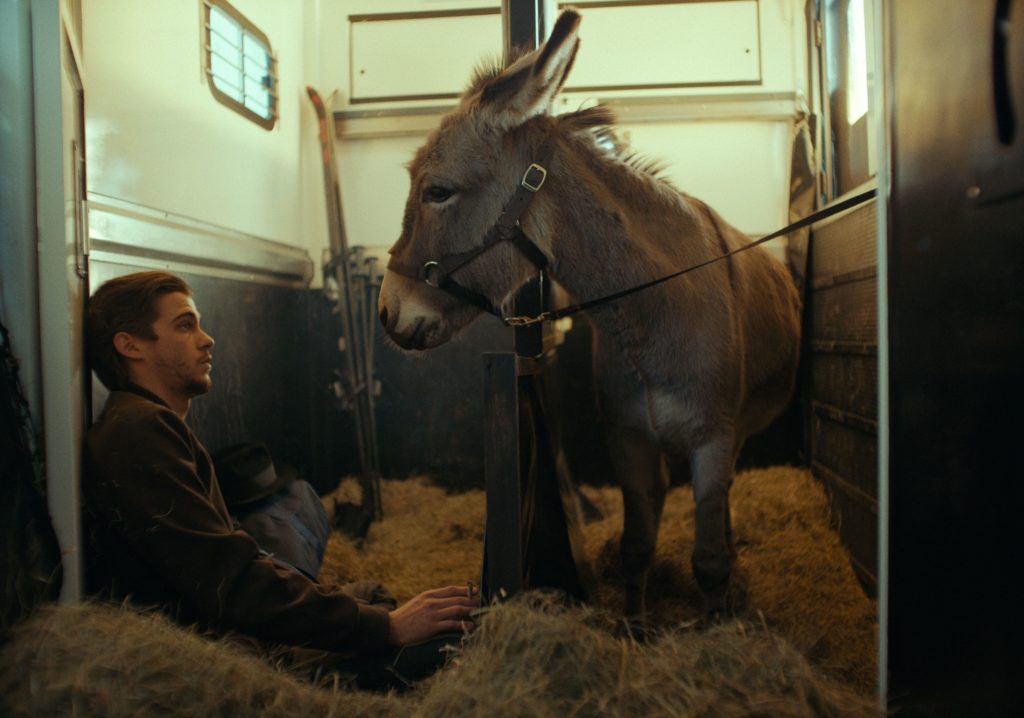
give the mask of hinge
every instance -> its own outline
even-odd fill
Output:
[[[816,47],[821,47],[823,43],[823,26],[821,20],[815,20],[814,25],[814,41]]]

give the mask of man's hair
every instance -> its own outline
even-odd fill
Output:
[[[160,271],[148,271],[122,276],[105,282],[89,299],[86,313],[85,334],[87,355],[92,368],[105,386],[112,391],[124,388],[131,381],[126,360],[115,348],[113,339],[118,332],[126,332],[134,336],[150,339],[156,338],[151,325],[158,319],[157,303],[162,295],[177,292],[192,296],[191,287],[179,277]]]

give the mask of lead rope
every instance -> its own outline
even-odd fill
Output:
[[[873,188],[811,214],[779,230],[741,247],[721,255],[667,275],[615,293],[553,311],[545,311],[535,316],[522,315],[501,318],[505,325],[515,327],[529,326],[545,321],[554,321],[597,306],[614,301],[733,256],[773,239],[790,233],[856,206],[876,196],[877,190]]]

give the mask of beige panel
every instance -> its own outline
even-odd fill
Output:
[[[502,47],[500,13],[451,16],[405,17],[386,19],[358,19],[350,23],[351,55],[351,100],[355,102],[380,99],[457,96],[464,88],[471,69],[487,58],[499,59]]]
[[[620,128],[631,149],[662,162],[664,174],[679,189],[703,200],[716,209],[727,221],[751,236],[760,236],[785,226],[788,203],[790,136],[791,121],[733,121],[676,123],[664,122],[625,124]]]
[[[349,245],[361,245],[380,249],[390,247],[399,238],[405,202],[410,188],[409,174],[406,168],[417,148],[423,143],[425,135],[411,135],[340,142],[337,146],[340,177],[343,189],[343,201]]]
[[[584,7],[580,49],[567,88],[659,87],[759,83],[761,78],[758,1],[754,0],[733,0],[729,1],[597,7]]]

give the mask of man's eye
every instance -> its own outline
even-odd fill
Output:
[[[453,195],[454,191],[437,185],[433,185],[424,190],[422,197],[422,201],[429,203],[442,203],[448,200]]]

